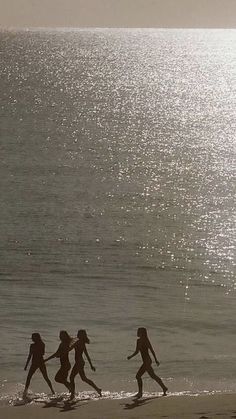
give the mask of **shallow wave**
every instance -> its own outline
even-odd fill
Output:
[[[24,386],[19,383],[15,385],[15,389],[12,388],[12,392],[8,394],[4,393],[0,395],[0,406],[20,406],[28,404],[45,404],[46,406],[53,405],[57,405],[59,406],[68,403],[85,403],[89,401],[97,401],[101,399],[97,394],[91,391],[84,391],[78,393],[73,401],[69,401],[69,393],[57,393],[54,395],[49,395],[45,393],[37,393],[29,392],[27,397],[23,399],[23,390]],[[229,391],[210,391],[202,390],[197,392],[193,391],[189,391],[169,392],[166,397],[173,396],[185,396],[196,397],[202,395],[210,395],[226,393],[233,393]],[[118,392],[102,391],[102,399],[115,400],[131,398],[135,396],[136,392],[132,392],[122,391]],[[163,396],[161,392],[144,392],[143,397],[145,399],[162,397]]]

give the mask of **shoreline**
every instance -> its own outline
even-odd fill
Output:
[[[42,403],[19,406],[6,406],[0,407],[0,419],[37,419],[55,419],[62,418],[61,413],[63,413],[63,418],[72,419],[79,415],[80,419],[119,419],[123,418],[132,419],[151,419],[158,418],[181,419],[193,419],[218,418],[223,419],[236,418],[236,394],[229,393],[227,394],[205,395],[195,396],[174,396],[144,397],[140,400],[136,400],[129,398],[112,400],[108,399],[92,399],[80,400],[70,403],[65,400],[58,399],[47,401],[42,401]]]

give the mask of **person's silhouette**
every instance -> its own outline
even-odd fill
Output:
[[[70,375],[71,395],[71,399],[72,401],[75,395],[75,378],[78,372],[82,380],[94,388],[100,396],[102,395],[101,390],[102,389],[98,388],[94,382],[86,377],[84,370],[85,362],[83,358],[83,353],[84,353],[89,363],[92,370],[95,371],[95,367],[93,366],[87,350],[85,345],[90,343],[87,334],[85,330],[79,330],[77,334],[77,336],[78,340],[73,344],[73,348],[75,349],[75,363],[73,367]]]
[[[150,350],[154,358],[157,365],[159,366],[159,362],[156,357],[155,353],[151,344],[148,337],[146,328],[142,327],[137,329],[137,335],[139,339],[137,339],[136,349],[134,353],[127,357],[128,360],[135,356],[140,352],[143,362],[142,366],[141,366],[136,375],[138,386],[138,392],[135,397],[137,398],[141,398],[143,393],[143,387],[142,376],[146,371],[161,387],[165,396],[168,389],[164,384],[162,380],[156,375],[152,367],[152,362],[151,358],[149,354],[149,350]]]
[[[62,330],[59,335],[61,342],[56,352],[46,359],[45,358],[45,362],[46,362],[51,359],[56,358],[60,358],[60,362],[61,366],[55,376],[55,381],[57,382],[65,385],[69,391],[71,390],[71,386],[69,381],[67,380],[69,371],[71,367],[71,365],[69,361],[69,352],[72,348],[73,339],[69,335],[66,331]]]
[[[47,372],[43,357],[45,353],[45,345],[41,338],[40,334],[38,333],[34,333],[33,332],[32,337],[33,344],[30,345],[29,355],[28,356],[24,370],[26,371],[29,363],[32,357],[32,361],[27,377],[25,387],[23,394],[23,397],[26,397],[27,393],[30,383],[32,377],[38,368],[40,370],[52,393],[55,394],[50,380],[47,374]]]

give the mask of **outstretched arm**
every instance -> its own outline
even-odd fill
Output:
[[[138,354],[139,350],[138,343],[137,341],[136,348],[133,354],[127,357],[128,361],[129,360]]]
[[[44,362],[46,362],[51,359],[60,357],[61,348],[61,344],[60,344],[56,352],[44,360]]]
[[[153,356],[155,361],[158,366],[160,365],[159,361],[157,360],[155,352],[149,340],[149,348]]]
[[[44,362],[46,362],[51,359],[59,357],[59,355],[58,351],[56,352],[44,360]]]
[[[30,348],[29,353],[24,369],[26,372],[27,368],[32,356],[32,349],[30,345]]]
[[[44,362],[46,362],[51,359],[60,357],[60,353],[62,352],[61,347],[61,345],[59,345],[58,350],[53,354],[49,357],[44,360]],[[65,353],[69,353],[71,350],[75,348],[76,342],[75,342],[68,348],[69,349],[64,351]]]
[[[95,371],[96,371],[96,370],[92,363],[87,350],[85,346],[84,351],[85,355],[89,363],[92,370]]]

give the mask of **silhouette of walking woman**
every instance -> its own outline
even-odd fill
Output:
[[[45,362],[46,362],[51,359],[56,358],[60,358],[60,362],[61,366],[55,376],[55,381],[57,382],[65,385],[69,391],[71,390],[71,386],[69,381],[67,379],[69,371],[71,367],[71,365],[69,361],[69,352],[72,348],[72,344],[73,340],[66,331],[62,330],[59,335],[61,342],[56,352],[46,359],[45,358]]]
[[[75,396],[75,378],[78,373],[79,373],[81,379],[88,384],[94,388],[100,396],[102,395],[101,390],[102,389],[98,388],[94,382],[86,377],[84,370],[85,362],[83,358],[83,353],[84,353],[89,363],[92,370],[95,371],[95,367],[93,366],[87,350],[85,345],[90,343],[90,342],[87,336],[87,334],[85,330],[79,330],[77,334],[77,336],[78,340],[74,343],[73,347],[75,350],[75,363],[71,372],[70,377],[71,391],[71,395],[70,399],[73,400]]]
[[[45,345],[41,338],[40,334],[38,333],[34,333],[33,332],[32,337],[33,344],[30,345],[29,355],[28,356],[24,370],[26,371],[29,363],[32,357],[32,361],[27,377],[25,387],[23,394],[23,398],[27,396],[27,392],[29,387],[32,376],[33,376],[37,369],[41,369],[40,370],[52,393],[55,394],[50,380],[47,374],[46,366],[45,366],[43,357],[45,352]]]
[[[150,350],[154,358],[157,365],[159,366],[159,362],[156,357],[155,353],[151,344],[148,337],[146,328],[142,327],[137,329],[137,334],[138,338],[135,352],[131,355],[127,357],[128,360],[135,356],[140,352],[143,362],[142,366],[141,366],[136,375],[138,386],[138,393],[134,396],[137,398],[141,398],[143,393],[143,388],[142,375],[146,372],[160,385],[163,391],[163,395],[166,395],[168,388],[164,384],[162,380],[156,375],[152,367],[152,362],[151,358],[149,354],[149,350]]]

